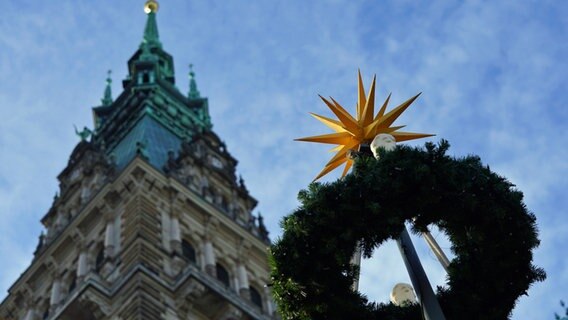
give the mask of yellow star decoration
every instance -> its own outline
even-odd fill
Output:
[[[342,175],[343,178],[352,166],[353,160],[348,157],[348,151],[353,149],[358,151],[360,144],[369,144],[373,140],[375,136],[381,133],[386,133],[394,136],[397,142],[410,140],[433,136],[433,134],[427,134],[397,131],[406,126],[391,126],[396,119],[405,111],[420,94],[420,93],[404,102],[389,112],[385,114],[386,109],[391,96],[390,93],[375,117],[373,117],[374,111],[375,90],[376,76],[374,76],[368,95],[366,97],[360,71],[358,74],[358,99],[356,107],[356,119],[350,114],[336,101],[330,97],[331,102],[320,95],[320,97],[336,116],[338,120],[331,119],[314,113],[309,113],[315,118],[327,126],[335,131],[335,133],[321,135],[295,139],[297,141],[303,141],[338,145],[330,151],[338,151],[326,165],[322,171],[316,176],[315,181],[344,163],[345,165]]]

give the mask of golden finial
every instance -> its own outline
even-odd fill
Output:
[[[157,1],[153,0],[147,0],[144,6],[144,12],[147,14],[154,12],[154,13],[158,11],[159,7],[159,5]]]

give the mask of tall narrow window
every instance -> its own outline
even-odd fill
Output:
[[[216,269],[217,279],[227,287],[230,287],[229,273],[227,271],[222,265],[218,264],[216,264]]]
[[[103,265],[104,261],[104,248],[101,247],[98,252],[95,261],[95,271],[98,272],[100,271]]]
[[[182,240],[182,254],[184,258],[188,259],[191,263],[195,264],[197,263],[196,256],[196,252],[194,248],[188,241],[184,240]]]
[[[258,290],[251,286],[249,288],[251,300],[252,303],[262,309],[262,298]]]
[[[76,287],[76,278],[74,275],[73,278],[72,278],[69,286],[68,293],[74,292],[73,291]]]

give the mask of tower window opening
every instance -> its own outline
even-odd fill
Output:
[[[98,272],[102,269],[102,266],[104,262],[104,248],[101,248],[98,252],[95,261],[95,271]]]
[[[74,276],[71,280],[68,291],[69,293],[73,292],[76,287],[76,277]]]
[[[251,301],[252,303],[262,309],[262,299],[261,295],[258,290],[257,291],[254,287],[250,286],[249,288]]]
[[[222,209],[226,212],[230,211],[229,210],[229,207],[227,199],[223,196],[221,197],[221,201],[220,205]]]
[[[196,259],[196,252],[194,248],[188,241],[184,240],[182,240],[182,255],[191,262],[191,263],[196,264],[197,260]]]
[[[221,283],[227,287],[230,287],[229,273],[227,271],[222,265],[218,264],[216,264],[216,272],[217,278]]]
[[[151,80],[150,79],[149,75],[147,71],[146,70],[143,74],[143,81],[141,82],[146,83],[147,83]]]

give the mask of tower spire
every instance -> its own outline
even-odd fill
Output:
[[[103,97],[101,100],[103,106],[107,106],[113,103],[112,95],[111,86],[112,81],[111,76],[112,71],[110,70],[107,71],[106,86]]]
[[[159,5],[157,1],[153,0],[147,0],[144,6],[144,10],[147,15],[147,20],[144,32],[142,45],[140,46],[157,47],[161,48],[161,43],[159,39],[159,34],[156,19],[156,13],[159,9]]]
[[[195,79],[195,74],[193,70],[193,64],[189,64],[189,76],[190,80],[189,85],[189,89],[188,98],[191,100],[200,98],[200,93],[197,88],[197,85]]]

